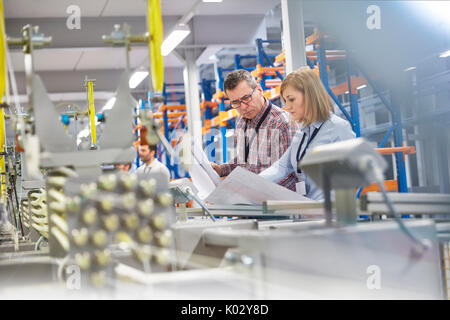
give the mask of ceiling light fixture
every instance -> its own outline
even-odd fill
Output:
[[[187,25],[177,25],[163,42],[161,46],[161,55],[166,56],[171,52],[189,35],[191,31]]]
[[[102,111],[112,109],[112,106],[113,108],[115,101],[116,103],[116,97],[111,97],[106,103],[102,109]]]
[[[445,58],[450,56],[450,50],[448,50],[440,54],[440,58]]]
[[[410,67],[409,67],[405,69],[404,68],[404,72],[406,72],[411,71],[416,69],[416,67],[414,66]]]
[[[363,85],[362,85],[356,88],[358,90],[362,89],[368,86],[365,84]]]
[[[132,89],[136,88],[148,75],[150,73],[147,71],[135,71],[132,75],[129,80],[129,87]]]

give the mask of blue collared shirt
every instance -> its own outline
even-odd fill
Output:
[[[282,179],[292,172],[296,172],[299,180],[305,182],[306,190],[306,197],[315,200],[324,200],[323,191],[304,173],[297,174],[297,153],[304,135],[306,136],[299,152],[300,156],[304,151],[310,138],[315,129],[321,127],[317,134],[306,150],[305,156],[309,154],[315,147],[339,141],[351,139],[356,137],[348,121],[341,118],[332,113],[330,118],[323,122],[315,122],[298,130],[295,135],[290,146],[280,159],[271,166],[259,174],[270,181],[276,182]]]

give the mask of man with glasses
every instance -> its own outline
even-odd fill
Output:
[[[170,173],[167,167],[162,163],[155,157],[157,149],[155,144],[151,146],[147,143],[141,142],[139,149],[139,156],[141,160],[144,164],[139,167],[136,171],[136,173],[141,174],[147,174],[151,173],[160,172],[166,175],[169,182],[170,177]]]
[[[240,166],[255,173],[259,173],[269,167],[281,157],[288,148],[297,129],[297,125],[289,122],[289,114],[273,104],[263,96],[263,91],[250,72],[243,70],[235,70],[228,75],[224,82],[224,90],[230,101],[231,108],[235,108],[239,112],[240,116],[236,124],[235,137],[235,144],[238,154],[231,162],[220,165],[213,163],[211,165],[221,177],[229,175],[236,166]],[[295,174],[291,175],[277,183],[295,191],[295,185],[297,181]]]

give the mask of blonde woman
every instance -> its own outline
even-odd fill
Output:
[[[316,73],[308,67],[304,67],[287,75],[283,81],[280,89],[280,94],[286,105],[285,111],[288,111],[293,121],[300,123],[300,128],[296,133],[289,148],[278,161],[268,168],[259,174],[270,181],[277,182],[293,172],[297,174],[298,182],[296,185],[296,191],[301,194],[313,200],[323,200],[323,192],[312,180],[297,168],[298,162],[313,149],[317,146],[344,140],[355,138],[355,135],[351,128],[349,122],[333,114],[333,106],[330,98],[327,92]]]

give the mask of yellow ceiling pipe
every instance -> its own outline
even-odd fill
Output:
[[[96,146],[96,136],[95,115],[94,93],[93,88],[95,84],[95,80],[90,80],[86,79],[85,82],[85,86],[87,87],[88,99],[88,107],[89,105],[88,111],[90,122],[91,142],[92,146]]]
[[[150,67],[153,89],[157,92],[162,92],[163,88],[164,78],[164,69],[163,58],[161,52],[161,47],[163,40],[163,27],[160,4],[160,0],[148,0],[147,5],[147,12],[148,10],[147,18],[149,37],[149,47]]]
[[[3,6],[3,2],[4,1],[0,0],[0,103],[3,103],[3,96],[5,95],[6,89],[7,72],[6,65],[6,42],[5,23]],[[1,198],[2,202],[6,203],[6,186],[5,157],[1,156],[0,160],[1,180]],[[0,152],[3,153],[5,152],[5,129],[4,108],[0,108]]]

